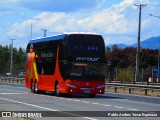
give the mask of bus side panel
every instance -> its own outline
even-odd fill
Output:
[[[54,91],[53,88],[55,79],[54,81],[54,79],[53,75],[47,75],[39,74],[38,87],[39,90],[50,91]]]
[[[54,82],[55,82],[57,81],[59,86],[59,91],[63,93],[65,92],[65,82],[61,74],[60,69],[60,65],[58,64],[60,64],[59,60],[60,62],[59,57],[60,51],[59,53],[60,49],[58,45],[56,60],[56,64],[55,71],[53,78]],[[55,90],[55,88],[52,89]],[[55,87],[55,86],[54,85],[54,87]],[[55,83],[54,83],[54,84],[55,84]]]
[[[58,75],[57,73],[58,76],[56,77],[60,77],[57,79],[61,81],[59,81],[60,85],[60,91],[63,93],[67,92],[66,91],[66,82],[65,84],[66,80],[65,81],[66,77],[65,74],[66,76],[66,39],[62,40],[59,42],[59,49],[57,51],[58,57],[57,55],[57,59],[56,62],[57,60],[56,66],[57,64],[57,71],[59,71]]]
[[[43,62],[43,63],[38,71],[42,71],[42,66],[43,68],[43,72],[37,72],[39,73],[38,76],[38,89],[40,90],[51,91],[55,91],[55,86],[56,82],[58,82],[60,90],[60,92],[63,92],[64,90],[64,80],[62,76],[61,75],[59,67],[59,53],[60,55],[59,50],[59,44],[61,40],[60,41],[56,40],[58,41],[54,41],[47,43],[45,43],[47,47],[47,48],[46,52],[47,50],[49,51],[53,51],[53,54],[56,56],[54,57],[53,55],[53,60],[52,63],[47,64],[46,62],[48,61],[42,61],[45,59],[40,57],[42,57],[43,56],[39,55],[42,62]],[[41,48],[42,48],[44,44],[39,44],[38,47]],[[38,49],[42,51],[39,52],[45,53],[45,50]],[[53,73],[49,72],[51,70],[53,70]],[[49,70],[48,72],[45,71]]]

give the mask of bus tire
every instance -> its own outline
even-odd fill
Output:
[[[38,94],[39,92],[38,88],[38,84],[39,83],[35,82],[34,87],[34,93]]]
[[[95,98],[96,94],[89,94],[90,99],[91,98]]]
[[[31,81],[31,92],[34,93],[34,83],[35,82]]]
[[[56,81],[55,88],[55,94],[56,96],[60,96],[59,87],[58,81],[57,83]]]

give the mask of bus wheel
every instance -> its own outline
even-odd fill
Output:
[[[96,94],[89,94],[90,99],[91,98],[95,98]]]
[[[56,83],[55,88],[55,92],[56,96],[60,96],[59,87],[58,83]]]
[[[39,93],[38,87],[38,84],[39,83],[35,82],[34,87],[34,93],[38,93],[37,94]]]
[[[34,82],[32,80],[31,85],[31,92],[34,93]]]

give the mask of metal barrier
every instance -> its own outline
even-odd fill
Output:
[[[113,88],[115,93],[116,92],[117,92],[119,88],[120,90],[120,88],[125,90],[127,89],[129,94],[134,93],[132,92],[138,89],[142,90],[143,92],[144,90],[144,94],[147,95],[148,95],[148,91],[151,90],[153,91],[151,92],[156,91],[160,91],[160,86],[147,85],[133,84],[127,84],[113,83],[106,83],[106,87],[111,88]],[[24,84],[25,82],[25,78],[10,77],[0,77],[0,81],[2,82],[6,82],[19,83]]]
[[[148,91],[153,91],[151,92],[156,91],[160,91],[160,86],[143,85],[131,84],[120,84],[106,83],[106,87],[111,88],[113,88],[115,93],[116,91],[117,93],[118,89],[122,88],[121,89],[123,88],[124,90],[127,89],[128,90],[128,94],[129,92],[130,94],[134,91],[138,89],[144,91],[144,94],[147,95],[148,95]]]
[[[0,77],[0,81],[2,82],[6,82],[19,83],[23,84],[25,82],[25,78],[21,78],[13,77]]]

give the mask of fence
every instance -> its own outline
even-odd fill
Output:
[[[160,84],[160,77],[158,77],[159,72],[158,74],[157,68],[156,70],[155,67],[148,67],[147,69],[143,69],[143,68],[139,70],[139,75],[137,80],[135,82],[135,68],[130,67],[126,68],[119,68],[117,67],[113,69],[108,69],[106,66],[106,82],[107,82],[111,83],[109,82],[121,83],[125,84],[125,83],[129,84],[128,83],[136,84],[134,83],[145,84]]]

